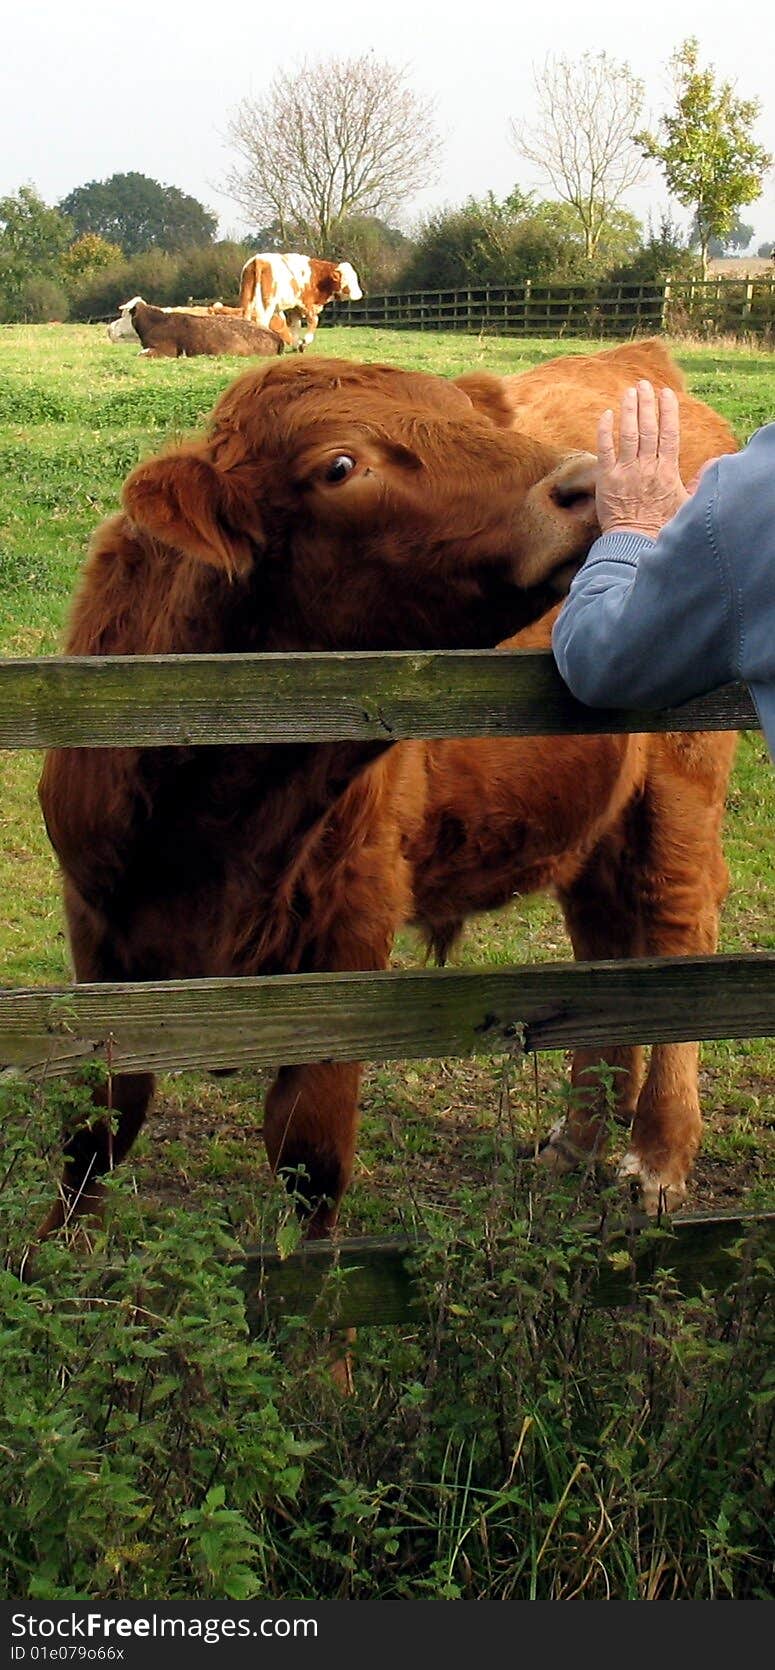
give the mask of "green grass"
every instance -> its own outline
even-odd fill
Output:
[[[10,656],[53,652],[91,531],[118,506],[121,483],[137,459],[202,422],[222,389],[245,367],[241,360],[144,361],[131,345],[110,345],[101,327],[13,327],[0,332],[0,578],[0,652]],[[490,1142],[500,1095],[500,1063],[417,1063],[367,1074],[359,1161],[344,1220],[349,1229],[390,1225],[405,1208],[406,1191],[427,1188],[434,1198],[448,1188],[451,1152],[465,1171],[478,1141]],[[239,1195],[232,1205],[253,1220],[267,1181],[260,1154],[260,1084],[248,1074],[240,1081],[169,1079],[162,1084],[159,1111],[134,1154],[136,1177],[162,1203],[181,1192],[210,1188],[216,1159],[221,1183]],[[0,964],[6,984],[57,983],[69,977],[55,866],[35,801],[40,759],[28,752],[0,757],[0,891],[7,901],[0,927]],[[703,1053],[703,1095],[708,1127],[694,1194],[699,1204],[761,1190],[768,1175],[774,1054],[771,1042],[708,1044]],[[775,945],[775,865],[771,836],[775,815],[775,779],[759,735],[742,737],[729,800],[725,842],[733,880],[722,924],[722,948],[733,952]],[[451,376],[479,366],[502,374],[600,344],[330,328],[318,335],[319,352],[412,366]],[[675,345],[691,387],[727,415],[741,441],[775,411],[775,357],[724,345]],[[466,964],[501,964],[566,956],[569,951],[558,908],[544,895],[470,925],[458,957]],[[523,1130],[545,1126],[566,1077],[563,1059],[550,1053],[541,1057],[539,1107],[535,1108],[532,1071],[517,1070],[511,1098]],[[188,1129],[186,1158],[164,1140],[168,1120]],[[404,935],[396,951],[400,961],[417,961],[417,947]],[[218,1130],[218,1157],[211,1151]]]
[[[728,1295],[679,1303],[661,1278],[641,1310],[610,1313],[589,1307],[584,1269],[594,1277],[599,1217],[616,1206],[590,1177],[556,1181],[515,1159],[515,1139],[543,1132],[563,1102],[567,1064],[552,1052],[534,1060],[413,1062],[368,1071],[355,1179],[342,1216],[346,1232],[421,1230],[430,1243],[419,1274],[425,1297],[415,1326],[361,1331],[353,1399],[334,1396],[321,1346],[293,1321],[252,1343],[224,1259],[248,1240],[276,1240],[291,1208],[268,1178],[261,1137],[262,1075],[217,1080],[185,1073],[162,1080],[154,1118],[112,1185],[109,1230],[90,1250],[53,1241],[38,1253],[32,1282],[16,1279],[30,1228],[50,1202],[63,1112],[84,1094],[76,1086],[1,1084],[0,1187],[0,1592],[17,1596],[515,1599],[765,1598],[771,1590],[772,1332],[767,1308],[745,1269]],[[0,331],[0,655],[53,652],[91,530],[117,506],[121,482],[137,459],[200,421],[243,362],[148,362],[89,327],[18,327]],[[0,757],[0,980],[9,985],[57,983],[69,977],[56,871],[36,802],[39,757],[25,752]],[[701,1073],[707,1133],[692,1195],[694,1205],[772,1202],[773,1045],[757,1040],[706,1046]],[[721,931],[725,950],[773,946],[775,778],[758,735],[741,738],[725,829],[732,884]],[[479,365],[504,373],[586,345],[327,329],[319,350],[455,374]],[[741,440],[775,411],[775,360],[762,353],[678,345],[692,387],[729,416]],[[459,954],[463,963],[508,963],[570,955],[557,905],[542,895],[470,925]],[[418,959],[408,934],[395,948],[399,963]]]

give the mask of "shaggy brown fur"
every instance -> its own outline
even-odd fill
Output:
[[[383,967],[398,923],[412,916],[439,952],[446,952],[467,914],[504,903],[515,892],[550,886],[560,894],[576,954],[590,958],[712,950],[726,877],[718,835],[733,737],[683,735],[417,743],[191,750],[59,751],[48,756],[40,791],[47,824],[62,865],[76,978],[83,981]],[[75,654],[486,645],[511,624],[520,648],[549,643],[551,590],[594,533],[588,463],[574,459],[549,476],[560,446],[593,445],[596,416],[640,373],[681,393],[686,472],[735,443],[722,419],[688,397],[661,344],[647,343],[587,358],[563,359],[505,383],[476,374],[454,386],[422,375],[330,361],[282,364],[240,379],[217,404],[209,437],[140,467],[125,487],[126,512],[99,529],[75,606],[66,650]],[[592,1070],[603,1059],[617,1067],[620,1105],[635,1118],[630,1168],[648,1203],[679,1200],[700,1134],[695,1045],[655,1048],[643,1089],[639,1051],[577,1052],[573,1073],[579,1093],[571,1120],[547,1145],[546,1159],[560,1165],[596,1147],[602,1126]],[[265,1137],[272,1167],[306,1168],[311,1234],[329,1230],[351,1171],[357,1119],[358,1064],[282,1068],[267,1098]],[[54,1228],[79,1190],[81,1207],[94,1205],[96,1176],[126,1152],[145,1115],[153,1080],[142,1075],[114,1080],[115,1136],[99,1125],[71,1141],[63,1199],[44,1227]]]
[[[191,653],[488,645],[543,613],[556,596],[552,574],[585,553],[595,532],[592,462],[492,425],[463,390],[436,378],[382,367],[296,359],[246,374],[219,399],[208,435],[138,467],[124,486],[125,511],[98,529],[80,586],[65,647],[69,654]],[[75,974],[81,982],[384,967],[397,925],[411,914],[412,876],[405,847],[421,835],[426,789],[425,746],[334,743],[309,746],[54,751],[46,759],[40,793],[47,826],[61,864]],[[282,1069],[267,1099],[265,1135],[272,1166],[305,1167],[312,1233],[329,1228],[353,1163],[359,1066],[323,1065]],[[127,1153],[153,1092],[150,1075],[123,1075],[111,1084],[117,1129],[98,1123],[70,1140],[63,1195],[43,1228],[56,1228],[71,1205],[94,1208],[100,1173]]]
[[[410,851],[415,871],[416,916],[430,945],[443,958],[471,912],[503,905],[515,895],[549,887],[560,899],[575,953],[581,959],[709,953],[716,949],[719,908],[728,886],[720,836],[726,786],[736,740],[732,733],[679,733],[583,738],[519,739],[432,743],[427,746],[428,800],[421,836]],[[696,1045],[654,1046],[644,1083],[642,1050],[631,1048],[576,1052],[571,1076],[576,1093],[569,1118],[554,1130],[542,1158],[561,1168],[603,1147],[605,1101],[599,1087],[601,1062],[615,1068],[616,1097],[624,1117],[633,1123],[630,1147],[621,1167],[649,1211],[680,1204],[701,1134]],[[495,422],[510,422],[561,445],[594,446],[597,421],[605,405],[618,409],[621,393],[640,376],[679,393],[682,429],[681,470],[687,482],[710,457],[736,450],[727,422],[686,392],[684,380],[660,341],[650,340],[591,356],[563,357],[502,382],[506,408],[490,396],[487,409]],[[548,647],[556,610],[502,647]],[[477,374],[459,380],[476,399]]]

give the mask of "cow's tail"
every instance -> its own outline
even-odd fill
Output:
[[[254,257],[246,262],[241,274],[240,293],[239,303],[243,316],[249,319],[256,319],[255,299],[257,284],[257,271],[258,263]]]

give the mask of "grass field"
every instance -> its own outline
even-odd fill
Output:
[[[139,458],[198,424],[241,364],[235,361],[145,362],[129,347],[109,344],[97,327],[17,327],[0,335],[0,577],[0,654],[25,655],[54,652],[90,531],[115,508],[123,478]],[[356,1182],[344,1212],[347,1228],[390,1224],[406,1211],[407,1198],[449,1199],[450,1177],[463,1181],[491,1140],[502,1101],[502,1064],[434,1062],[369,1072]],[[253,1223],[256,1170],[262,1192],[268,1184],[261,1158],[259,1086],[249,1077],[226,1084],[176,1077],[163,1085],[154,1122],[135,1155],[138,1184],[164,1196],[217,1186],[234,1194],[233,1218]],[[0,967],[6,984],[49,983],[68,978],[55,868],[35,802],[39,758],[25,753],[3,758],[0,809],[0,894],[7,901],[0,926]],[[698,1203],[762,1194],[770,1185],[774,1046],[755,1041],[705,1047],[702,1086],[708,1131],[693,1193]],[[733,880],[723,924],[722,947],[733,952],[775,945],[775,861],[772,844],[775,781],[759,735],[742,737],[729,803],[726,844]],[[327,328],[318,338],[321,352],[418,367],[453,375],[477,365],[503,373],[593,345]],[[691,387],[728,417],[742,441],[775,411],[775,361],[768,354],[704,346],[677,350]],[[558,909],[541,896],[470,926],[458,957],[465,963],[504,963],[565,956],[567,945]],[[511,1103],[519,1124],[545,1128],[565,1075],[562,1057],[546,1054],[540,1060],[538,1106],[532,1068],[511,1067]],[[401,962],[416,960],[416,947],[407,939],[397,949]]]
[[[728,1294],[676,1303],[668,1278],[634,1311],[593,1310],[583,1276],[571,1278],[571,1254],[592,1279],[598,1258],[597,1223],[607,1208],[592,1179],[556,1181],[513,1159],[514,1138],[545,1130],[561,1104],[567,1063],[549,1052],[534,1061],[414,1062],[367,1072],[356,1175],[341,1218],[345,1233],[422,1229],[429,1238],[423,1315],[415,1326],[360,1332],[354,1399],[335,1397],[320,1349],[294,1321],[252,1343],[223,1258],[249,1240],[278,1238],[291,1210],[268,1176],[261,1136],[263,1082],[253,1073],[222,1081],[185,1074],[163,1078],[153,1119],[114,1183],[109,1238],[88,1251],[51,1241],[39,1254],[32,1284],[15,1278],[29,1229],[50,1200],[66,1093],[5,1083],[0,1154],[0,1592],[35,1596],[511,1599],[766,1598],[772,1593],[772,1338],[760,1289],[744,1274]],[[121,482],[140,457],[197,425],[244,362],[146,362],[93,327],[36,327],[0,331],[0,656],[53,653],[90,532],[117,504]],[[0,754],[0,984],[50,984],[69,978],[56,872],[37,808],[38,756]],[[705,1046],[701,1082],[707,1129],[690,1203],[773,1204],[773,1043],[754,1041]],[[725,829],[732,884],[722,924],[722,949],[741,951],[775,945],[775,777],[758,734],[741,737]],[[319,351],[455,374],[478,365],[502,373],[593,345],[325,329]],[[676,344],[692,388],[728,416],[741,440],[775,413],[775,358],[760,352]],[[515,963],[570,955],[558,909],[542,896],[470,926],[458,957],[465,964]],[[418,948],[407,935],[396,948],[397,962],[417,961]]]

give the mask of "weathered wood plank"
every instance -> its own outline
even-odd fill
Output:
[[[775,952],[750,955],[534,965],[491,970],[458,969],[319,974],[0,991],[0,1066],[33,1075],[65,1075],[89,1060],[110,1057],[115,1071],[240,1067],[325,1060],[385,1060],[447,1056],[491,1055],[511,1051],[770,1035],[775,1032]]]
[[[414,1273],[417,1261],[422,1259],[425,1244],[418,1240],[359,1239],[309,1242],[283,1260],[272,1246],[251,1249],[231,1267],[244,1296],[249,1330],[256,1334],[271,1320],[303,1315],[312,1327],[341,1328],[423,1321],[422,1282]],[[587,1285],[588,1301],[597,1308],[636,1304],[659,1270],[670,1271],[683,1297],[704,1289],[723,1294],[739,1275],[740,1267],[731,1249],[743,1238],[752,1250],[771,1257],[775,1250],[775,1212],[756,1214],[678,1214],[658,1228],[622,1222],[601,1241],[598,1267],[590,1284],[588,1265],[578,1271]]]
[[[758,719],[746,686],[735,685],[663,713],[590,709],[575,701],[563,683],[549,652],[413,652],[238,656],[51,658],[0,661],[0,748],[143,746],[457,737],[491,735],[533,735],[757,728]]]

